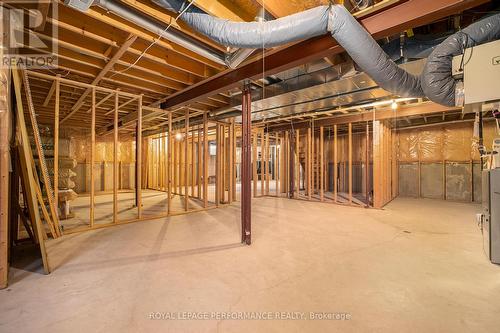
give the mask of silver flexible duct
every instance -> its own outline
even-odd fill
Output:
[[[500,39],[500,14],[497,14],[472,24],[466,28],[447,38],[444,42],[437,46],[433,52],[429,56],[421,77],[421,82],[422,88],[426,96],[431,100],[442,105],[455,106],[455,95],[456,81],[452,76],[451,70],[453,57],[462,54],[466,48],[472,47],[495,40]]]
[[[238,48],[249,48],[253,49],[265,47],[274,47],[324,34],[327,32],[329,14],[327,6],[321,6],[303,12],[269,21],[261,22],[234,22],[224,19],[216,18],[206,14],[201,14],[188,12],[182,15],[182,19],[197,31],[206,36],[223,45]]]
[[[342,5],[332,6],[321,6],[296,14],[266,22],[233,22],[213,17],[195,10],[184,13],[182,19],[197,31],[223,45],[240,48],[253,48],[274,47],[325,34],[329,32],[359,66],[365,72],[382,88],[401,97],[427,97],[431,100],[444,105],[455,105],[455,82],[451,73],[451,64],[453,56],[461,54],[465,48],[495,40],[500,38],[500,13],[478,22],[458,33],[449,37],[432,52],[421,76],[412,75],[396,65],[372,37]],[[157,4],[170,10],[179,11],[186,7],[186,3],[179,0],[152,0]]]
[[[239,48],[251,48],[274,47],[330,33],[349,54],[362,70],[372,77],[381,87],[402,97],[424,97],[418,77],[410,74],[397,66],[387,55],[371,36],[342,5],[334,5],[332,6],[320,6],[306,11],[270,21],[262,22],[232,22],[228,20],[216,18],[209,15],[196,12],[187,12],[183,14],[182,19],[197,31],[223,45]],[[183,5],[175,0],[152,0],[157,4],[171,10],[182,10]]]

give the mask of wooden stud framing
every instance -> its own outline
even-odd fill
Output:
[[[369,124],[367,121],[366,125],[366,129],[365,148],[365,196],[366,206],[369,206],[370,204],[369,194],[370,192],[369,170],[370,166],[369,151],[370,140],[369,139]]]
[[[296,130],[295,133],[295,165],[296,163],[295,170],[295,178],[296,176],[295,185],[295,198],[299,198],[300,194],[300,130]]]
[[[232,131],[232,143],[231,147],[233,159],[233,163],[231,165],[232,170],[233,174],[232,179],[232,201],[236,201],[237,199],[237,180],[236,163],[237,159],[236,148],[237,142],[236,129],[235,120],[234,117],[231,121]]]
[[[185,117],[185,121],[184,136],[185,134],[184,143],[184,190],[185,188],[184,197],[184,202],[185,210],[187,211],[189,210],[188,203],[189,205],[188,178],[188,171],[189,173],[188,164],[188,160],[189,128],[189,109],[190,108],[186,109]]]
[[[253,131],[252,152],[252,169],[253,177],[252,175],[253,183],[253,198],[257,197],[258,176],[257,169],[258,154],[257,150],[258,138],[258,133],[257,131]]]
[[[136,196],[137,210],[138,218],[141,219],[142,217],[142,157],[142,117],[142,95],[140,95],[138,101],[138,113],[136,133],[136,179],[135,183],[136,189]]]
[[[8,193],[10,188],[9,183],[9,169],[10,165],[9,154],[9,134],[11,126],[11,119],[12,115],[10,108],[8,96],[9,92],[8,80],[0,85],[0,193]],[[9,258],[9,197],[6,195],[1,195],[0,198],[0,289],[6,288],[8,284]],[[18,183],[13,185],[17,188],[19,183],[19,178],[16,176],[11,178]],[[16,198],[18,191],[11,194]],[[0,49],[0,58],[3,54],[3,49]],[[8,73],[6,69],[2,69],[2,73]],[[0,41],[0,46],[2,45],[3,37]]]
[[[173,167],[172,165],[173,171],[173,194],[179,194],[178,189],[178,181],[179,183],[178,174],[178,165],[179,161],[178,157],[179,149],[179,143],[176,137],[173,132],[173,143],[172,141],[173,150],[172,155],[173,153]]]
[[[281,176],[280,178],[281,158],[281,141],[280,134],[276,132],[275,151],[275,176],[276,192],[276,196],[279,197],[281,196],[281,186],[280,182]]]
[[[290,199],[290,156],[291,132],[287,131],[285,131],[284,149],[284,162],[285,166],[284,167],[285,189],[286,197]]]
[[[321,126],[320,129],[319,145],[320,145],[319,151],[320,159],[320,188],[320,201],[324,201],[325,174],[324,161],[324,127]]]
[[[92,104],[91,109],[91,141],[90,164],[90,179],[91,177],[90,184],[90,215],[89,219],[90,223],[90,227],[94,227],[95,211],[95,204],[94,200],[95,196],[95,169],[94,171],[95,158],[96,136],[95,137],[96,117],[96,90],[93,86],[91,93]]]
[[[209,160],[208,141],[208,121],[207,117],[208,113],[204,111],[203,116],[203,141],[204,139],[203,146],[203,161],[204,159],[203,168],[203,194],[204,208],[208,208],[208,164]]]
[[[234,172],[233,165],[234,167],[233,145],[233,137],[231,120],[229,125],[227,126],[228,128],[227,150],[227,171],[228,179],[227,183],[228,193],[228,203],[232,203],[233,201],[233,185],[234,181],[233,180]]]
[[[40,218],[36,194],[34,189],[39,185],[35,183],[33,166],[34,162],[29,138],[24,117],[24,113],[22,101],[21,88],[21,74],[18,69],[13,69],[13,78],[17,104],[16,102],[17,112],[17,124],[19,128],[19,141],[20,147],[19,151],[20,155],[21,168],[24,179],[28,182],[25,187],[26,190],[25,197],[30,208],[29,210],[30,218],[37,239],[39,244],[44,270],[46,274],[50,274],[50,269],[47,256],[44,239],[44,229]]]
[[[51,183],[49,177],[44,159],[44,155],[42,146],[39,135],[33,135],[38,156],[38,160],[43,181],[46,190],[47,196],[47,200],[49,205],[50,213],[52,217],[52,222],[55,227],[56,236],[61,236],[61,231],[58,216],[56,213],[57,209],[54,205],[54,194],[51,189],[49,184]],[[29,114],[31,119],[32,131],[38,133],[37,122],[36,115],[32,101],[31,93],[29,85],[29,80],[26,71],[22,71],[22,75],[24,80],[25,91],[26,97],[28,101]],[[20,98],[19,101],[23,101]],[[46,222],[50,223],[49,221]]]
[[[202,184],[202,164],[203,166],[202,159],[202,126],[200,125],[198,126],[197,145],[197,197],[200,201],[202,198],[201,190]]]
[[[118,209],[118,118],[119,98],[119,94],[120,93],[116,92],[115,97],[114,123],[114,131],[113,152],[114,150],[113,159],[113,223],[117,223],[118,219],[117,217]]]
[[[446,175],[447,171],[446,169],[447,167],[446,162],[447,164],[446,160],[443,160],[442,163],[442,185],[443,197],[442,195],[443,200],[445,200],[447,199],[447,195],[446,186],[447,188],[446,181]]]
[[[190,179],[191,185],[191,196],[195,198],[195,192],[194,194],[195,188],[195,175],[196,177],[195,170],[195,162],[196,158],[195,149],[195,132],[193,129],[191,139],[191,181]]]
[[[265,136],[265,151],[264,162],[265,168],[264,172],[265,182],[265,195],[268,196],[269,194],[270,177],[269,173],[270,155],[270,139],[268,131]]]
[[[267,146],[267,133],[263,128],[262,132],[261,153],[261,193],[262,197],[267,195],[267,190],[266,186],[267,180],[267,150],[266,152]]]
[[[221,177],[220,173],[221,165],[221,142],[220,144],[221,138],[221,126],[218,124],[216,124],[216,159],[215,186],[215,196],[216,206],[219,206],[220,202],[220,196],[221,188],[220,190]]]
[[[334,125],[334,144],[333,142],[334,148],[334,177],[333,186],[334,196],[334,200],[337,204],[338,200],[338,130],[337,125]]]
[[[352,157],[353,153],[352,140],[352,123],[349,123],[348,126],[348,186],[349,204],[352,205],[353,201],[353,174],[352,176],[353,168],[353,164]]]
[[[312,197],[312,143],[311,130],[310,126],[307,130],[307,157],[306,162],[307,166],[306,170],[307,176],[307,196],[310,201]]]
[[[316,139],[314,133],[314,122],[312,123],[311,136],[311,143],[310,141],[311,147],[311,199],[313,195],[314,195],[316,187],[316,176],[315,178],[316,170],[316,159],[315,150],[317,150],[313,147],[316,145]]]
[[[59,183],[59,125],[60,91],[60,83],[59,79],[60,75],[58,75],[55,81],[55,97],[54,120],[54,137],[53,160],[53,173],[54,195],[54,204],[56,208],[56,215],[59,199],[58,191]]]
[[[172,198],[172,153],[174,136],[172,132],[172,112],[168,112],[168,139],[167,143],[168,147],[167,152],[167,214],[169,215],[171,214]]]

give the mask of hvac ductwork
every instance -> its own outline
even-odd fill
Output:
[[[423,97],[419,79],[398,67],[387,55],[371,36],[342,5],[321,6],[299,13],[267,22],[234,22],[195,12],[187,12],[183,14],[182,19],[197,31],[223,45],[240,48],[251,48],[274,47],[325,34],[330,32],[337,41],[349,54],[362,70],[372,77],[382,88],[404,97]],[[183,7],[178,4],[168,0],[153,0],[159,5],[169,9],[181,11]]]
[[[452,76],[452,61],[453,57],[464,53],[465,49],[500,39],[500,14],[497,14],[472,24],[466,28],[447,38],[444,42],[437,46],[428,58],[421,77],[421,85],[426,96],[431,100],[442,105],[455,106],[455,101],[456,81]],[[464,59],[463,66],[467,63],[467,59]]]
[[[92,6],[96,5],[144,28],[160,36],[200,55],[217,63],[233,68],[237,67],[254,52],[254,49],[239,49],[230,54],[223,53],[208,47],[187,35],[174,29],[165,30],[167,26],[158,23],[126,6],[115,0],[94,0],[84,3],[80,1],[68,0],[64,0],[65,4],[75,9],[85,12]],[[178,12],[184,2],[182,1],[171,0],[172,5],[171,11]],[[201,14],[206,14],[195,6],[191,6],[188,10],[192,13]],[[259,14],[256,20],[264,20],[268,14],[265,12]]]
[[[86,12],[91,6],[96,5],[100,7],[142,27],[156,34],[204,57],[222,65],[226,65],[225,54],[210,48],[190,37],[174,29],[165,30],[167,26],[154,21],[148,18],[124,5],[121,2],[113,0],[95,0],[90,2],[84,7],[75,5],[79,2],[69,0],[65,0],[65,2],[68,6]]]
[[[426,97],[438,103],[446,105],[454,105],[455,82],[451,75],[451,60],[453,56],[462,53],[464,48],[494,40],[499,38],[500,24],[500,14],[478,22],[461,32],[450,37],[435,49],[432,53],[421,77],[409,74],[395,64],[372,37],[342,5],[321,6],[299,13],[267,22],[233,22],[213,17],[203,13],[188,10],[183,14],[182,19],[200,33],[224,45],[239,48],[252,48],[273,47],[330,33],[358,65],[365,72],[382,88],[401,97]],[[179,12],[187,5],[176,0],[152,0],[162,7]]]

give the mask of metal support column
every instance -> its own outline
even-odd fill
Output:
[[[242,161],[241,165],[242,169],[241,184],[241,212],[242,234],[242,243],[251,244],[251,169],[251,108],[251,91],[248,84],[244,84],[243,90],[242,111]]]

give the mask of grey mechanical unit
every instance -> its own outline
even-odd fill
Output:
[[[500,264],[500,168],[489,170],[484,170],[482,174],[482,197],[483,201],[482,206],[483,210],[480,222],[483,235],[483,244],[485,252],[492,263]]]

